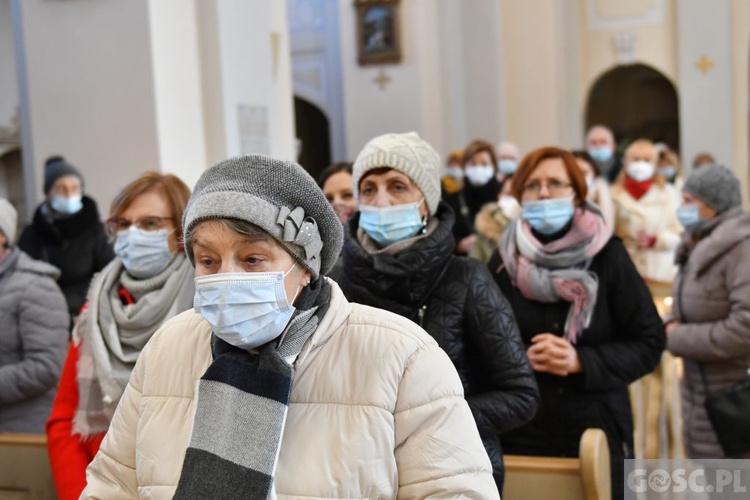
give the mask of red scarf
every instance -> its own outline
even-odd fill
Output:
[[[646,194],[651,187],[653,182],[653,178],[643,181],[637,181],[626,175],[625,182],[625,188],[627,191],[634,199],[639,200],[642,196]]]

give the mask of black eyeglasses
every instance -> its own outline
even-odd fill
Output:
[[[108,232],[111,236],[115,236],[118,232],[128,230],[133,224],[138,229],[145,232],[151,232],[170,227],[170,222],[174,221],[172,217],[146,216],[133,221],[124,218],[116,217],[110,218],[106,223],[106,227]]]

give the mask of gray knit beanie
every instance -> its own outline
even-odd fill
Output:
[[[69,175],[76,176],[81,182],[83,188],[84,180],[82,175],[78,169],[63,158],[58,156],[50,158],[45,164],[44,185],[43,187],[45,196],[49,192],[57,179]]]
[[[8,241],[7,246],[9,247],[13,246],[15,239],[17,227],[17,211],[9,201],[4,198],[0,198],[0,231],[4,234]]]
[[[245,221],[259,227],[280,243],[301,264],[312,273],[314,279],[329,272],[338,258],[343,242],[343,230],[339,219],[315,181],[302,167],[292,162],[277,160],[263,155],[253,154],[228,159],[217,163],[203,173],[197,183],[188,202],[183,217],[183,234],[190,238],[194,228],[202,221],[225,218]],[[194,256],[189,239],[185,245],[186,254],[194,265]]]
[[[359,184],[366,172],[377,168],[388,167],[401,172],[409,177],[424,194],[427,206],[431,215],[436,213],[441,196],[440,183],[441,158],[432,146],[425,141],[415,132],[398,134],[392,133],[379,136],[368,142],[356,158],[353,168],[353,180],[354,196],[358,197]]]
[[[720,213],[735,207],[740,206],[742,202],[740,184],[736,176],[726,167],[719,165],[708,165],[697,169],[689,176],[682,190],[691,194],[710,207]]]

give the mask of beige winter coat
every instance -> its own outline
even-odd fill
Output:
[[[337,285],[329,280],[333,290],[330,307],[320,324],[295,361],[295,376],[275,481],[275,493],[280,498],[499,498],[490,465],[471,413],[463,397],[460,380],[449,359],[431,337],[413,323],[395,314],[347,302]],[[142,353],[99,452],[87,471],[88,485],[81,498],[113,499],[131,498],[172,499],[191,434],[196,407],[196,383],[212,361],[210,345],[211,331],[207,323],[191,310],[172,319],[155,334]]]
[[[700,366],[704,370],[709,390],[714,391],[738,381],[747,379],[750,359],[750,262],[750,215],[744,214],[738,208],[721,216],[725,219],[709,235],[698,242],[690,254],[686,264],[675,279],[673,290],[674,303],[673,316],[684,323],[672,329],[667,338],[668,349],[674,354],[683,357],[685,367],[682,386],[683,430],[686,452],[690,458],[720,458],[724,456],[704,409],[705,389],[700,373]]]
[[[674,264],[674,252],[679,242],[679,238],[682,228],[676,216],[677,204],[673,186],[666,184],[660,186],[655,182],[640,199],[633,198],[622,185],[616,184],[612,186],[612,196],[615,207],[615,234],[621,238],[629,254],[641,276],[652,281],[671,282],[676,271]],[[640,249],[636,246],[640,230],[656,238],[654,246],[650,248]]]

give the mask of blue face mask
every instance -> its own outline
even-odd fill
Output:
[[[703,221],[700,216],[698,204],[693,203],[688,203],[681,206],[677,209],[677,218],[687,232],[693,232],[700,228],[701,224]]]
[[[54,211],[64,214],[71,215],[76,213],[82,209],[83,205],[81,195],[76,195],[69,197],[55,196],[52,197],[50,204]]]
[[[379,207],[359,205],[360,215],[359,226],[362,230],[382,247],[387,246],[399,241],[415,236],[426,226],[419,213],[419,207],[424,200],[418,202],[385,207]]]
[[[572,218],[574,213],[573,196],[548,199],[544,200],[522,202],[523,212],[523,219],[529,223],[531,227],[540,233],[547,235],[553,234],[565,227]]]
[[[208,322],[216,336],[234,346],[245,349],[251,349],[264,345],[282,334],[296,308],[288,303],[284,283],[284,279],[296,265],[296,263],[286,272],[246,272],[217,274],[195,278],[194,310]]]
[[[132,226],[127,230],[117,232],[114,248],[114,252],[130,275],[139,279],[149,278],[155,276],[169,264],[174,256],[169,247],[168,237],[171,231],[166,229],[150,232],[144,232]]]
[[[677,171],[675,166],[670,165],[662,166],[658,167],[658,172],[667,180],[671,182],[676,176]]]
[[[506,176],[512,175],[517,171],[518,164],[515,160],[506,159],[498,161],[498,169],[500,173]]]
[[[610,160],[613,156],[613,152],[610,148],[604,147],[596,147],[588,149],[589,154],[595,161],[600,162],[605,162]]]

